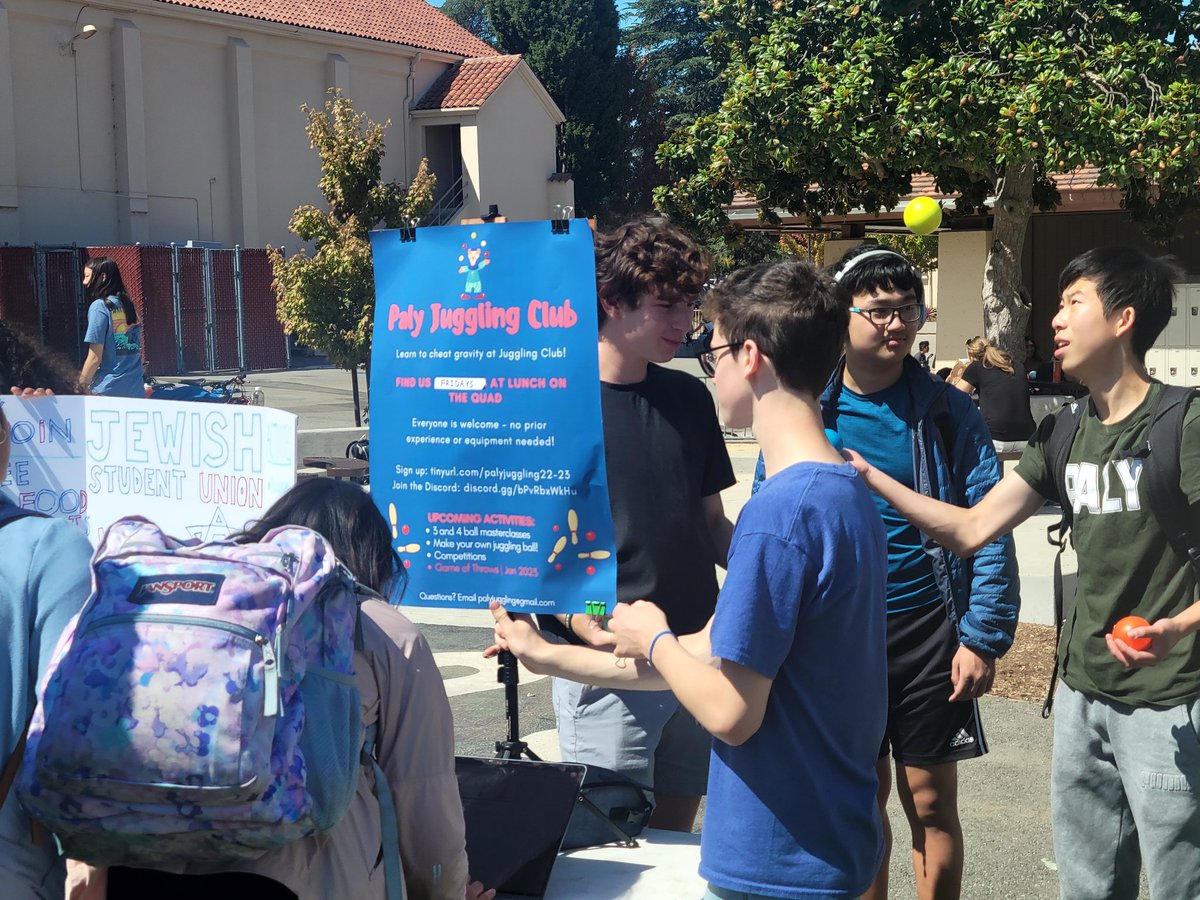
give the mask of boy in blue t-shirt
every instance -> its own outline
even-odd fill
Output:
[[[707,295],[707,313],[716,322],[708,352],[717,397],[729,427],[752,427],[762,447],[768,478],[742,511],[731,542],[728,572],[714,615],[701,633],[676,637],[659,608],[645,601],[618,606],[611,621],[618,655],[636,658],[633,666],[603,650],[544,642],[523,617],[512,618],[494,605],[498,646],[513,650],[533,671],[616,686],[661,689],[665,683],[714,738],[700,871],[709,883],[709,897],[858,897],[870,885],[882,855],[882,826],[877,802],[876,760],[887,713],[884,589],[888,560],[882,523],[871,498],[825,435],[818,400],[844,344],[849,314],[828,280],[808,263],[791,261],[752,267],[733,274]],[[836,689],[830,689],[829,672],[837,672]]]

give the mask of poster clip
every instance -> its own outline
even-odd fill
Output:
[[[405,224],[401,224],[399,229],[401,242],[403,243],[416,242],[416,220],[414,219]]]
[[[573,214],[573,207],[567,206],[555,205],[555,217],[551,222],[551,230],[553,234],[570,234],[570,219]]]

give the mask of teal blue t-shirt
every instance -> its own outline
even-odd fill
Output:
[[[89,308],[85,342],[103,346],[103,356],[92,387],[94,394],[130,398],[145,398],[144,375],[141,353],[142,325],[138,323],[128,324],[120,299],[114,296],[106,300],[96,299]]]
[[[913,465],[910,389],[902,379],[889,388],[870,395],[860,395],[845,387],[840,391],[837,402],[837,431],[845,447],[857,451],[872,465],[910,489],[915,489]],[[889,503],[876,493],[871,494],[882,517],[887,536],[888,558],[887,609],[889,614],[920,608],[941,601],[930,557],[924,552],[920,532]]]

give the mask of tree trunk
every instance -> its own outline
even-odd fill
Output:
[[[1000,181],[995,204],[991,243],[985,265],[982,295],[985,331],[988,339],[1011,355],[1015,363],[1020,367],[1025,357],[1024,341],[1031,312],[1031,300],[1022,282],[1022,254],[1026,235],[1033,208],[1033,185],[1035,178],[1035,168],[1032,162],[1008,167],[1004,176]]]

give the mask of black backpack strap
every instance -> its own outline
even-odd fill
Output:
[[[1146,444],[1132,455],[1144,457],[1148,461],[1143,467],[1142,477],[1146,479],[1146,492],[1150,508],[1172,547],[1188,560],[1200,583],[1200,533],[1196,529],[1187,499],[1180,486],[1181,473],[1180,454],[1184,419],[1190,402],[1196,394],[1192,388],[1165,384],[1159,395],[1147,434]]]
[[[0,504],[0,528],[14,521],[24,518],[30,517],[47,518],[44,514],[12,505],[6,504]]]
[[[1047,540],[1057,548],[1054,565],[1054,595],[1055,651],[1050,681],[1041,716],[1048,719],[1052,709],[1058,669],[1058,648],[1065,616],[1065,593],[1062,571],[1062,560],[1073,521],[1073,509],[1066,490],[1066,469],[1070,451],[1088,402],[1087,397],[1071,402],[1054,414],[1052,430],[1044,446],[1044,454],[1054,481],[1058,501],[1062,511],[1059,521],[1047,528]]]
[[[1073,521],[1073,510],[1066,492],[1066,470],[1070,452],[1081,421],[1090,401],[1087,397],[1082,397],[1067,404],[1053,414],[1053,427],[1044,447],[1044,454],[1055,484],[1057,499],[1063,512],[1060,522],[1047,530],[1050,543],[1061,548],[1065,543]]]

